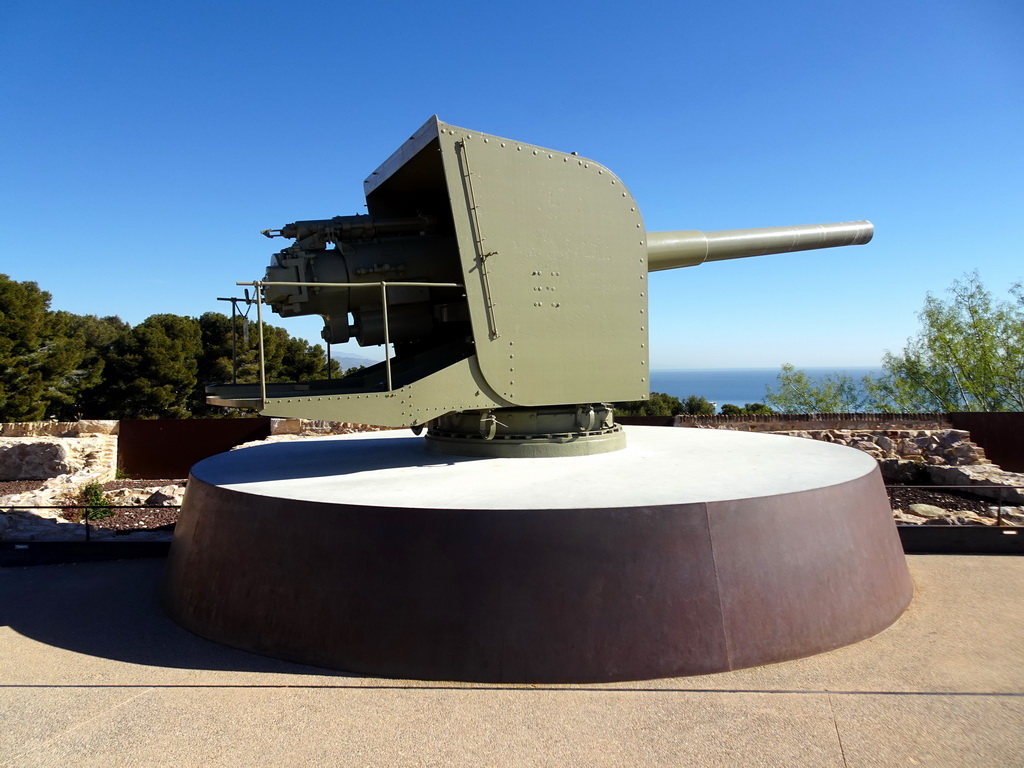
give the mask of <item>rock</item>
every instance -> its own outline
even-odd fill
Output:
[[[928,466],[927,471],[932,485],[970,486],[971,492],[979,496],[1012,505],[1024,505],[1024,474],[1007,472],[992,464],[974,464],[959,466]],[[1021,485],[1022,489],[1012,487]]]
[[[76,438],[40,437],[0,437],[0,480],[14,480],[31,479],[46,480],[75,475],[74,484],[91,481],[103,482],[114,478],[116,458],[116,438],[109,436]]]
[[[134,506],[141,505],[145,497],[143,492],[138,489],[118,489],[120,490],[109,491],[104,494],[107,501],[111,504],[117,506]]]
[[[896,453],[901,456],[921,455],[921,448],[913,441],[903,437],[896,445]]]
[[[900,511],[894,511],[894,522],[898,525],[921,525],[925,523],[927,519],[904,514]]]
[[[300,419],[291,419],[275,418],[271,420],[271,435],[298,434],[302,429],[302,424]]]
[[[888,483],[908,485],[925,485],[931,483],[924,464],[917,461],[898,459],[884,459],[879,462],[880,469],[884,480]]]
[[[875,437],[875,442],[882,451],[886,453],[892,453],[895,447],[894,441],[884,435],[879,435]]]
[[[933,518],[946,517],[948,513],[945,509],[927,504],[912,504],[908,506],[910,512],[920,517]]]
[[[957,511],[952,517],[959,519],[961,525],[973,525],[990,526],[994,524],[994,521],[981,516],[974,512],[967,510]]]
[[[144,503],[145,506],[173,506],[180,505],[183,497],[183,490],[176,486],[170,485],[159,488],[147,497]]]
[[[82,420],[78,422],[78,434],[82,436],[89,435],[114,435],[118,434],[119,422],[115,420]]]
[[[878,457],[880,454],[878,447],[874,442],[863,440],[858,440],[851,443],[851,447],[855,448]]]
[[[953,457],[971,459],[976,458],[977,454],[977,451],[975,447],[969,443],[961,442],[952,446],[949,450]]]
[[[951,445],[964,441],[969,440],[970,436],[969,432],[964,430],[948,429],[937,434],[939,441]]]
[[[73,472],[74,459],[67,440],[56,438],[12,438],[0,437],[0,480],[42,480]]]
[[[1004,525],[1009,524],[1017,526],[1024,526],[1024,507],[1016,506],[1003,506],[1000,512],[1000,507],[996,506],[990,506],[985,514],[995,520],[1001,518]]]

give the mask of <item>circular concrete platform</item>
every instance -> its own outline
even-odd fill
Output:
[[[806,656],[864,639],[891,624],[910,602],[912,586],[876,462],[859,451],[805,439],[713,430],[627,427],[628,447],[616,453],[541,459],[489,459],[434,456],[413,434],[384,432],[276,443],[218,455],[194,465],[168,563],[164,600],[173,618],[200,635],[252,652],[364,674],[401,678],[504,682],[596,682],[717,672]]]

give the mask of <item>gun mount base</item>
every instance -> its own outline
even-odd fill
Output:
[[[512,683],[600,682],[710,673],[804,657],[862,640],[892,624],[910,602],[913,588],[876,461],[858,450],[806,439],[716,430],[626,427],[630,445],[624,451],[567,459],[432,459],[412,434],[380,432],[267,444],[221,454],[194,464],[166,570],[165,605],[174,619],[198,635],[252,652],[362,674],[397,678]]]
[[[607,404],[530,407],[523,407],[466,411],[447,414],[430,422],[425,440],[426,450],[443,455],[501,458],[579,456],[611,452],[626,448],[626,436],[621,426],[614,423],[612,408]]]

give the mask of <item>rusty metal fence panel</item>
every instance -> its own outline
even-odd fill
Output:
[[[270,435],[271,419],[263,417],[234,419],[120,420],[118,443],[118,469],[122,476],[133,479],[186,478],[193,463],[246,442],[264,439]]]
[[[986,457],[1006,471],[1024,472],[1024,412],[958,412],[949,415],[954,428],[970,431],[971,440],[984,449]]]
[[[616,413],[615,422],[621,425],[632,426],[674,426],[676,417],[672,416],[620,416]]]

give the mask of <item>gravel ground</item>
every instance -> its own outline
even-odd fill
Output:
[[[138,480],[120,479],[107,482],[101,485],[104,491],[110,491],[124,489],[136,489],[156,487],[160,487],[168,485],[185,485],[185,479],[146,479]]]
[[[114,510],[114,514],[109,517],[91,522],[92,528],[121,531],[134,530],[173,530],[177,520],[179,510],[174,508],[150,507],[146,508],[118,509]],[[77,520],[77,516],[72,511],[63,516],[70,520]]]
[[[12,494],[16,494],[40,489],[44,482],[35,480],[18,480],[16,481],[6,481],[0,482],[0,497]]]
[[[892,508],[907,510],[910,504],[927,504],[951,511],[971,511],[981,514],[986,512],[988,507],[994,503],[989,500],[983,500],[969,493],[952,490],[942,491],[923,488],[896,486],[888,486],[887,490]]]
[[[891,505],[895,508],[907,510],[910,504],[919,503],[928,504],[952,511],[969,510],[983,514],[991,503],[967,493],[898,486],[889,486],[887,490]],[[112,516],[93,522],[94,527],[115,530],[171,530],[178,517],[178,509],[158,507],[147,508],[117,509]],[[154,480],[114,480],[101,485],[104,491],[184,484],[183,479],[158,479]],[[0,496],[39,489],[42,485],[41,481],[23,480],[0,482]],[[78,518],[73,510],[63,516],[71,521]]]
[[[172,530],[178,518],[178,508],[147,507],[145,508],[115,509],[110,517],[94,521],[91,526],[98,529],[119,530]],[[125,489],[136,489],[185,484],[183,479],[156,479],[134,480],[120,479],[101,484],[104,491],[111,491]],[[42,481],[28,480],[0,482],[0,496],[41,489]],[[69,510],[61,515],[67,520],[77,521],[79,510]]]

